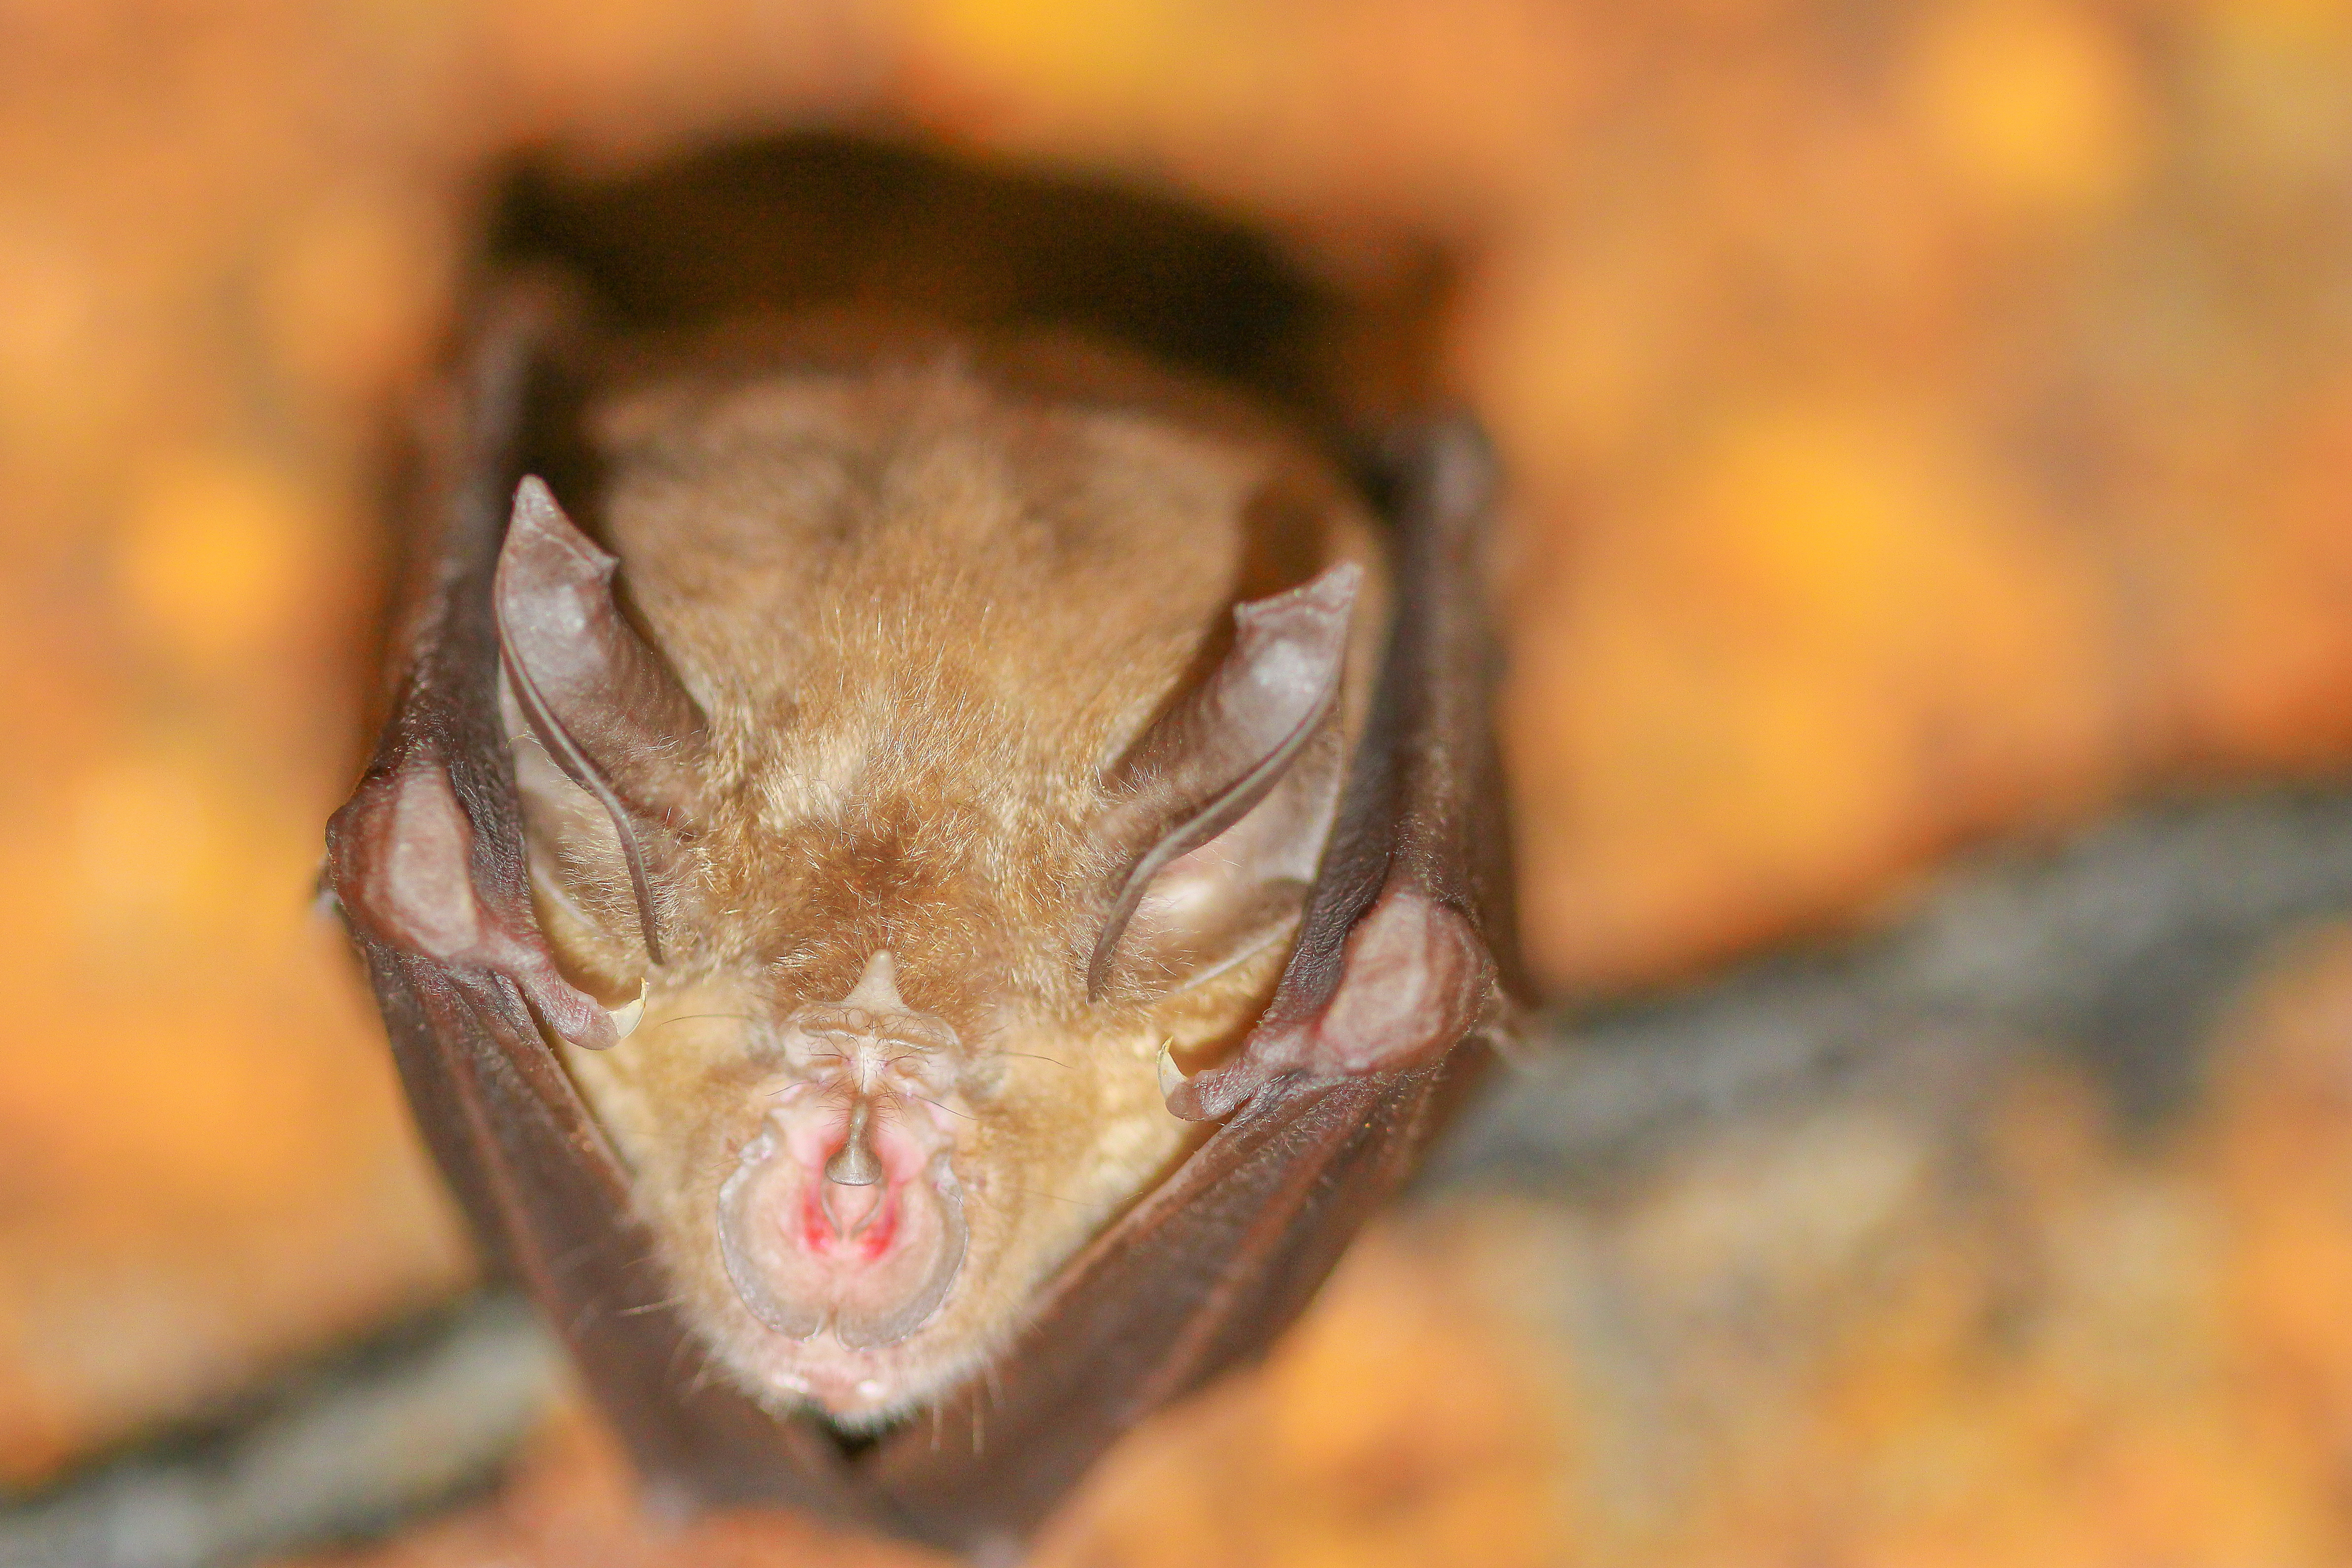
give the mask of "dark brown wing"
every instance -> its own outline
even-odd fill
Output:
[[[929,1417],[854,1448],[812,1417],[775,1418],[710,1373],[667,1293],[618,1163],[546,1044],[538,1022],[593,1038],[603,1011],[559,975],[530,912],[509,752],[499,722],[490,587],[533,390],[562,332],[561,291],[516,283],[483,319],[457,413],[431,458],[423,525],[437,543],[409,611],[395,707],[367,774],[329,828],[331,873],[371,975],[418,1123],[480,1236],[554,1322],[659,1499],[673,1508],[761,1502],[795,1506],[942,1546],[998,1548],[1024,1539],[1108,1444],[1156,1407],[1262,1350],[1299,1311],[1367,1215],[1402,1179],[1509,1010],[1497,980],[1513,954],[1498,786],[1486,711],[1490,657],[1475,557],[1487,507],[1484,449],[1464,426],[1436,426],[1402,440],[1391,468],[1400,609],[1373,711],[1298,945],[1272,1006],[1233,1065],[1181,1089],[1190,1111],[1224,1123],[1175,1173],[1061,1272],[1020,1340]]]

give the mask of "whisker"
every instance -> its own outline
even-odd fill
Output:
[[[1015,1192],[1076,1206],[1078,1206],[1079,1200],[1041,1190],[1015,1186],[1011,1189]]]
[[[1005,1057],[1039,1060],[1070,1071],[1070,1064],[1052,1058],[1034,1053],[1029,1053],[997,1050],[990,1054]]]
[[[958,1111],[927,1097],[918,1095],[910,1097],[934,1108],[947,1114],[969,1121],[977,1120],[970,1113]]]
[[[753,1016],[724,1013],[710,1013],[698,1015],[681,1015],[662,1019],[654,1027],[657,1029],[673,1024],[693,1021],[725,1019],[755,1024],[760,1021]]]

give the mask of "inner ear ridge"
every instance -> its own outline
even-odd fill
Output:
[[[530,667],[520,631],[514,623],[517,597],[525,591],[516,581],[523,550],[560,552],[562,565],[537,568],[536,592],[602,598],[583,611],[577,635],[596,645],[605,665],[621,664],[608,683],[624,688],[608,698],[625,706],[645,701],[660,710],[653,716],[657,734],[643,742],[653,747],[700,739],[703,717],[670,671],[656,666],[659,657],[622,617],[611,588],[618,560],[580,533],[541,479],[528,475],[518,484],[509,533],[493,582],[494,616],[501,660],[518,703],[533,733],[563,773],[598,802],[611,821],[625,862],[648,959],[656,965],[666,961],[648,859],[638,828],[639,814],[559,714]],[[595,624],[602,616],[611,616],[611,626]]]
[[[1175,992],[1188,991],[1244,963],[1294,925],[1302,913],[1328,844],[1342,781],[1344,760],[1336,718],[1328,716],[1264,796],[1228,828],[1161,866],[1148,881],[1117,944],[1118,963],[1137,963],[1149,952],[1165,967],[1169,953],[1157,944],[1170,931],[1138,932],[1151,919],[1154,901],[1175,879],[1186,877],[1185,862],[1209,857],[1247,866],[1243,887],[1219,887],[1218,871],[1203,868],[1211,885],[1205,903],[1197,896],[1176,921],[1188,961],[1165,973]]]
[[[1336,703],[1336,688],[1315,714],[1229,791],[1158,841],[1136,863],[1124,880],[1087,966],[1088,1001],[1098,1000],[1108,984],[1117,947],[1152,880],[1176,858],[1207,843],[1235,824],[1271,792]]]
[[[1087,1000],[1097,1001],[1108,987],[1119,942],[1153,879],[1174,860],[1215,838],[1265,799],[1337,709],[1349,627],[1362,574],[1354,563],[1341,562],[1286,594],[1235,606],[1236,646],[1208,680],[1154,725],[1114,770],[1118,775],[1144,778],[1143,792],[1113,819],[1120,824],[1156,806],[1192,797],[1192,808],[1139,855],[1125,873],[1088,959],[1086,973]],[[1311,662],[1318,668],[1307,703],[1239,777],[1219,782],[1201,780],[1208,728],[1233,721],[1223,710],[1237,687],[1260,676],[1265,662],[1284,658]]]
[[[638,914],[642,937],[651,962],[657,965],[665,962],[646,857],[628,809],[604,776],[548,707],[522,660],[506,647],[502,634],[502,658],[520,705],[535,736],[567,776],[595,798],[611,820],[625,863]]]

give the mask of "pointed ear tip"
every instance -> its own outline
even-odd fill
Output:
[[[1357,561],[1342,559],[1295,591],[1297,601],[1334,621],[1334,631],[1351,616],[1366,577],[1365,568]]]
[[[562,510],[545,483],[535,475],[526,475],[518,482],[511,500],[509,524],[503,544],[503,553],[511,553],[520,542],[535,536],[560,534]]]
[[[1261,622],[1281,625],[1284,615],[1303,610],[1341,617],[1351,611],[1365,577],[1365,569],[1359,562],[1345,560],[1335,563],[1304,583],[1269,597],[1236,605],[1234,613],[1238,622],[1244,626]]]
[[[543,480],[535,475],[527,475],[518,483],[499,563],[499,575],[502,582],[509,577],[509,563],[533,549],[559,551],[593,574],[608,574],[618,567],[618,558],[591,539],[573,522]]]
[[[1342,560],[1333,563],[1295,592],[1299,601],[1329,616],[1343,619],[1351,614],[1366,577],[1365,568],[1355,560]]]
[[[536,474],[526,474],[518,482],[511,500],[509,536],[509,542],[520,534],[541,533],[560,537],[572,531],[567,515],[546,482]]]

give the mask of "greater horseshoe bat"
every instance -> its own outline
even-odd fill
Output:
[[[1046,330],[805,310],[632,324],[580,269],[541,261],[492,280],[462,344],[404,524],[421,547],[396,638],[391,712],[372,763],[329,828],[330,879],[368,968],[419,1125],[479,1233],[558,1327],[656,1495],[679,1507],[779,1502],[940,1545],[999,1553],[1025,1536],[1107,1444],[1156,1406],[1260,1350],[1297,1311],[1513,1016],[1516,979],[1477,559],[1492,483],[1484,446],[1461,420],[1399,421],[1353,466],[1314,429],[1198,377]]]

